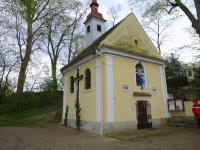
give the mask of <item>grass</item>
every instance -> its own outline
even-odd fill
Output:
[[[2,97],[1,96],[0,103],[0,127],[6,127],[4,126],[10,127],[14,126],[15,127],[25,126],[30,127],[42,127],[50,121],[55,121],[55,117],[59,122],[61,112],[60,109],[62,105],[62,92],[25,92],[21,94],[14,93],[10,95]],[[60,112],[58,113],[54,114],[56,113],[54,112]],[[48,115],[51,114],[53,115]],[[54,116],[57,115],[56,117]]]
[[[59,109],[55,107],[47,107],[49,108],[41,109],[32,109],[20,112],[10,113],[5,113],[0,115],[0,127],[33,127],[45,127],[47,123],[46,121],[45,123],[45,118],[41,118],[40,116],[44,115],[43,117],[48,114],[52,112],[54,112]],[[53,117],[52,115],[52,121],[54,118]]]

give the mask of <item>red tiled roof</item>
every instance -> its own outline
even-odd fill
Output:
[[[107,21],[102,17],[104,16],[100,13],[98,11],[99,4],[98,4],[97,0],[92,0],[92,2],[90,6],[91,7],[91,11],[89,15],[88,15],[86,20],[85,23],[92,17],[95,17],[102,20],[103,21]]]

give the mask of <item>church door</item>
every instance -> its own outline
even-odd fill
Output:
[[[150,103],[149,103],[146,101],[137,101],[137,119],[138,123],[137,125],[138,129],[151,128],[152,128],[152,124],[151,113],[151,107]]]

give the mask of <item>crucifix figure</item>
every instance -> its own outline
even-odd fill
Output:
[[[83,75],[79,75],[79,69],[77,69],[76,72],[76,78],[74,78],[75,82],[77,82],[77,94],[75,106],[76,110],[76,121],[77,129],[80,130],[81,122],[81,118],[80,111],[81,111],[79,99],[79,84],[80,80],[84,79],[83,78]]]

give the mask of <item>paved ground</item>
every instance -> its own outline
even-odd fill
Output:
[[[22,127],[18,128],[14,127],[2,127],[0,130],[0,150],[130,150],[177,150],[200,150],[200,131],[196,128],[188,128],[166,127],[167,131],[174,131],[160,134],[161,130],[165,130],[165,127],[161,129],[149,130],[143,131],[142,137],[139,132],[135,132],[134,138],[128,138],[125,140],[117,140],[110,138],[92,135],[84,133],[79,133],[75,130],[67,128],[61,127],[36,128],[26,128]],[[152,133],[152,138],[149,133]],[[145,136],[146,132],[148,134]]]

